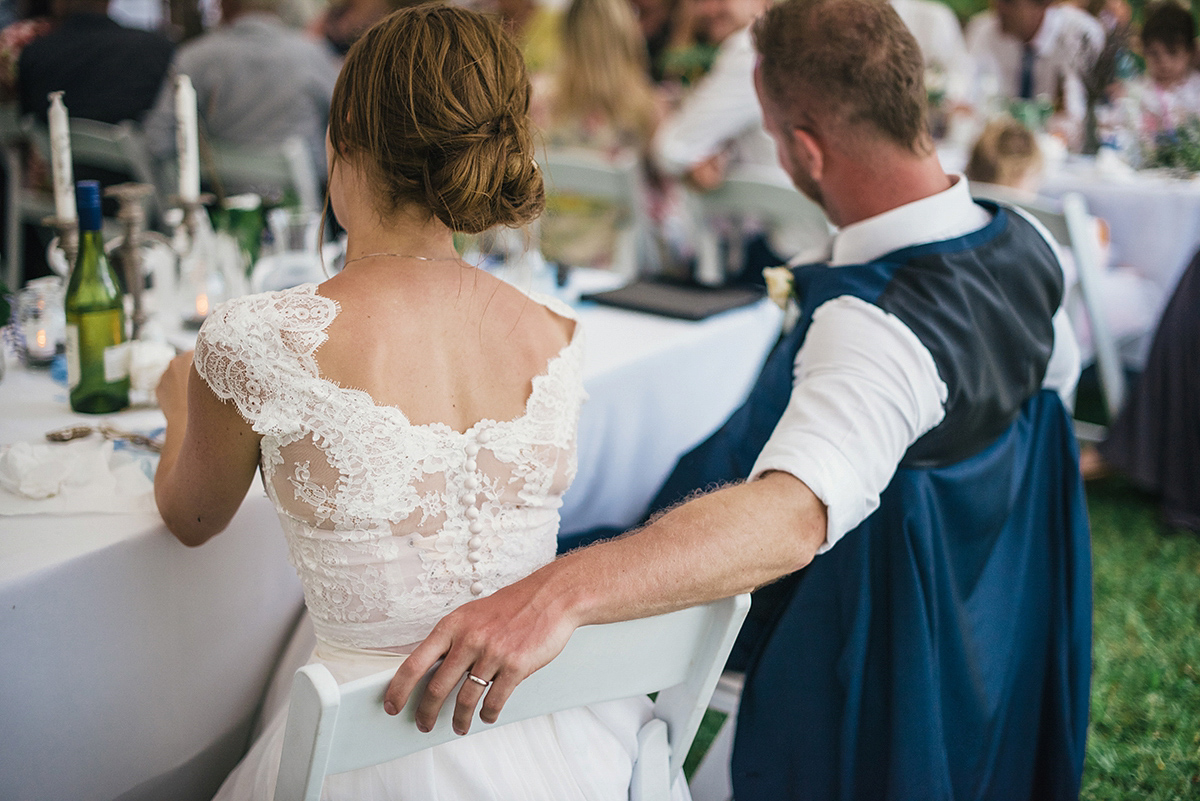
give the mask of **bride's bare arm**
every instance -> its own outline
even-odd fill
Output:
[[[168,528],[185,545],[198,546],[223,530],[235,514],[251,483],[258,464],[260,437],[240,415],[234,405],[222,402],[199,376],[192,365],[192,352],[176,356],[163,376],[156,391],[159,404],[167,420],[165,439],[155,479],[155,496],[158,508]]]
[[[479,700],[487,693],[479,717],[493,723],[516,685],[558,655],[578,626],[645,617],[748,591],[808,565],[826,536],[826,508],[804,483],[786,473],[770,472],[758,480],[721,489],[680,506],[630,535],[571,553],[485,599],[466,604],[445,617],[399,669],[385,696],[385,708],[391,715],[403,707],[418,680],[439,659],[445,659],[429,683],[417,711],[417,724],[424,732],[431,728],[443,703],[467,671],[485,681],[495,680],[490,689],[468,680],[458,693],[453,726],[460,734],[467,731]]]

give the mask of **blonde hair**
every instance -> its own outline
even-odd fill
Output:
[[[1040,170],[1042,166],[1042,155],[1035,137],[1025,126],[1013,119],[999,119],[987,124],[973,148],[965,173],[968,180],[983,182],[1020,189],[1026,179]]]
[[[396,11],[367,31],[350,49],[332,96],[329,133],[335,162],[340,158],[361,159],[385,214],[411,204],[425,208],[454,231],[477,233],[497,225],[518,226],[537,218],[544,206],[543,181],[534,159],[529,117],[530,86],[520,52],[496,22],[475,12],[438,4],[428,4]]]
[[[582,119],[599,112],[616,127],[634,136],[645,146],[653,135],[657,120],[655,97],[648,76],[645,43],[628,0],[573,0],[564,17],[561,30],[563,45],[562,59],[556,82],[552,115],[555,121]]]

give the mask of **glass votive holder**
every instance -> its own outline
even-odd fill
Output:
[[[16,316],[22,341],[22,354],[27,366],[48,366],[64,346],[66,329],[63,280],[55,275],[29,281],[18,296]]]

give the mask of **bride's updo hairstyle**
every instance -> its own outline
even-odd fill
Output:
[[[425,208],[454,231],[477,233],[497,225],[518,226],[534,220],[544,208],[543,180],[536,165],[528,115],[530,87],[522,55],[496,22],[477,13],[440,4],[428,4],[397,11],[374,26],[350,49],[332,96],[329,133],[335,159],[359,160],[387,214],[412,204]]]

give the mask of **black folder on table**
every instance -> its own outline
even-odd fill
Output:
[[[617,289],[582,295],[581,300],[591,300],[602,304],[688,320],[701,320],[718,313],[754,303],[766,294],[762,288],[741,286],[737,287],[708,287],[692,284],[642,279]]]

